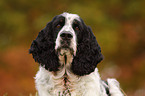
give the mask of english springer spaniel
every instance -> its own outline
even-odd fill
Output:
[[[31,47],[29,51],[33,56],[34,60],[40,64],[39,70],[35,78],[36,87],[40,96],[123,96],[123,94],[120,90],[119,83],[114,79],[107,79],[107,81],[102,81],[98,72],[97,65],[103,58],[99,44],[98,44],[94,35],[92,32],[90,27],[86,26],[82,19],[76,14],[72,14],[68,13],[65,12],[65,13],[55,16],[52,21],[49,22],[44,29],[42,29],[39,33],[37,37],[32,43]]]

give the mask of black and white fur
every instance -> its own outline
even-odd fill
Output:
[[[100,76],[96,67],[97,65],[103,58],[100,47],[97,42],[95,37],[91,30],[91,28],[85,25],[83,21],[77,14],[64,13],[54,17],[52,21],[48,23],[44,29],[40,31],[37,37],[32,43],[31,47],[29,51],[33,56],[34,60],[40,64],[39,70],[35,77],[36,87],[40,96],[123,96],[122,92],[120,91],[119,84],[116,79],[107,79],[107,83],[101,80]],[[108,91],[105,90],[108,89]]]

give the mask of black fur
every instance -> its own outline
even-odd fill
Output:
[[[37,63],[38,62],[40,64],[42,64],[40,65],[46,67],[44,68],[50,71],[57,71],[59,67],[60,64],[59,63],[58,57],[56,53],[54,48],[55,46],[55,42],[54,38],[55,40],[53,33],[54,30],[52,29],[53,25],[52,27],[52,21],[55,21],[53,20],[50,22],[49,22],[45,28],[39,32],[39,33],[36,39],[33,41],[30,49],[29,52],[30,53],[34,56],[33,57]]]
[[[83,22],[82,20],[83,28],[82,27],[81,31],[77,36],[78,42],[76,56],[75,55],[72,63],[72,67],[71,68],[74,74],[81,76],[89,74],[94,71],[98,63],[103,59],[103,55],[101,53],[101,49],[97,42],[95,37],[91,30],[91,28],[87,26],[83,23]]]

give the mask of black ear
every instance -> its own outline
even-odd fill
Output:
[[[59,66],[58,57],[56,53],[55,52],[55,48],[54,50],[55,44],[55,42],[53,38],[54,34],[53,36],[52,23],[51,21],[50,23],[48,23],[46,27],[40,32],[39,33],[36,39],[32,42],[31,47],[29,50],[29,53],[31,53],[35,61],[37,62],[47,69],[47,70],[52,71],[57,71]]]
[[[71,67],[74,74],[81,76],[89,74],[94,71],[98,63],[103,59],[103,55],[101,53],[101,49],[93,33],[92,32],[90,27],[84,26],[84,27],[81,33],[83,33],[81,37],[81,39],[80,41],[78,36],[77,39],[78,37],[78,42],[76,56],[75,55],[72,63],[72,67]]]

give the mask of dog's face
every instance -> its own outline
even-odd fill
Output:
[[[55,47],[55,51],[56,49],[58,53],[59,52],[60,55],[64,55],[63,54],[65,55],[65,52],[70,51],[71,54],[74,55],[76,54],[77,46],[77,33],[79,30],[79,24],[78,24],[80,21],[80,19],[78,15],[74,14],[63,13],[62,15],[61,13],[60,17],[59,15],[57,21],[58,19],[58,21],[55,28],[58,29],[59,29],[57,33],[59,33],[56,36]]]
[[[97,42],[95,37],[90,28],[91,27],[86,26],[83,21],[79,16],[75,14],[64,13],[62,14],[57,16],[53,18],[53,20],[47,24],[47,26],[42,30],[39,33],[37,37],[32,43],[30,50],[30,54],[31,52],[35,61],[41,64],[41,66],[44,66],[47,70],[57,72],[62,64],[61,60],[61,56],[65,58],[64,61],[68,60],[68,59],[72,58],[70,64],[69,63],[70,69],[74,74],[75,74],[80,76],[89,74],[92,72],[93,72],[97,65],[103,58],[100,47]],[[66,56],[69,55],[68,57]]]

